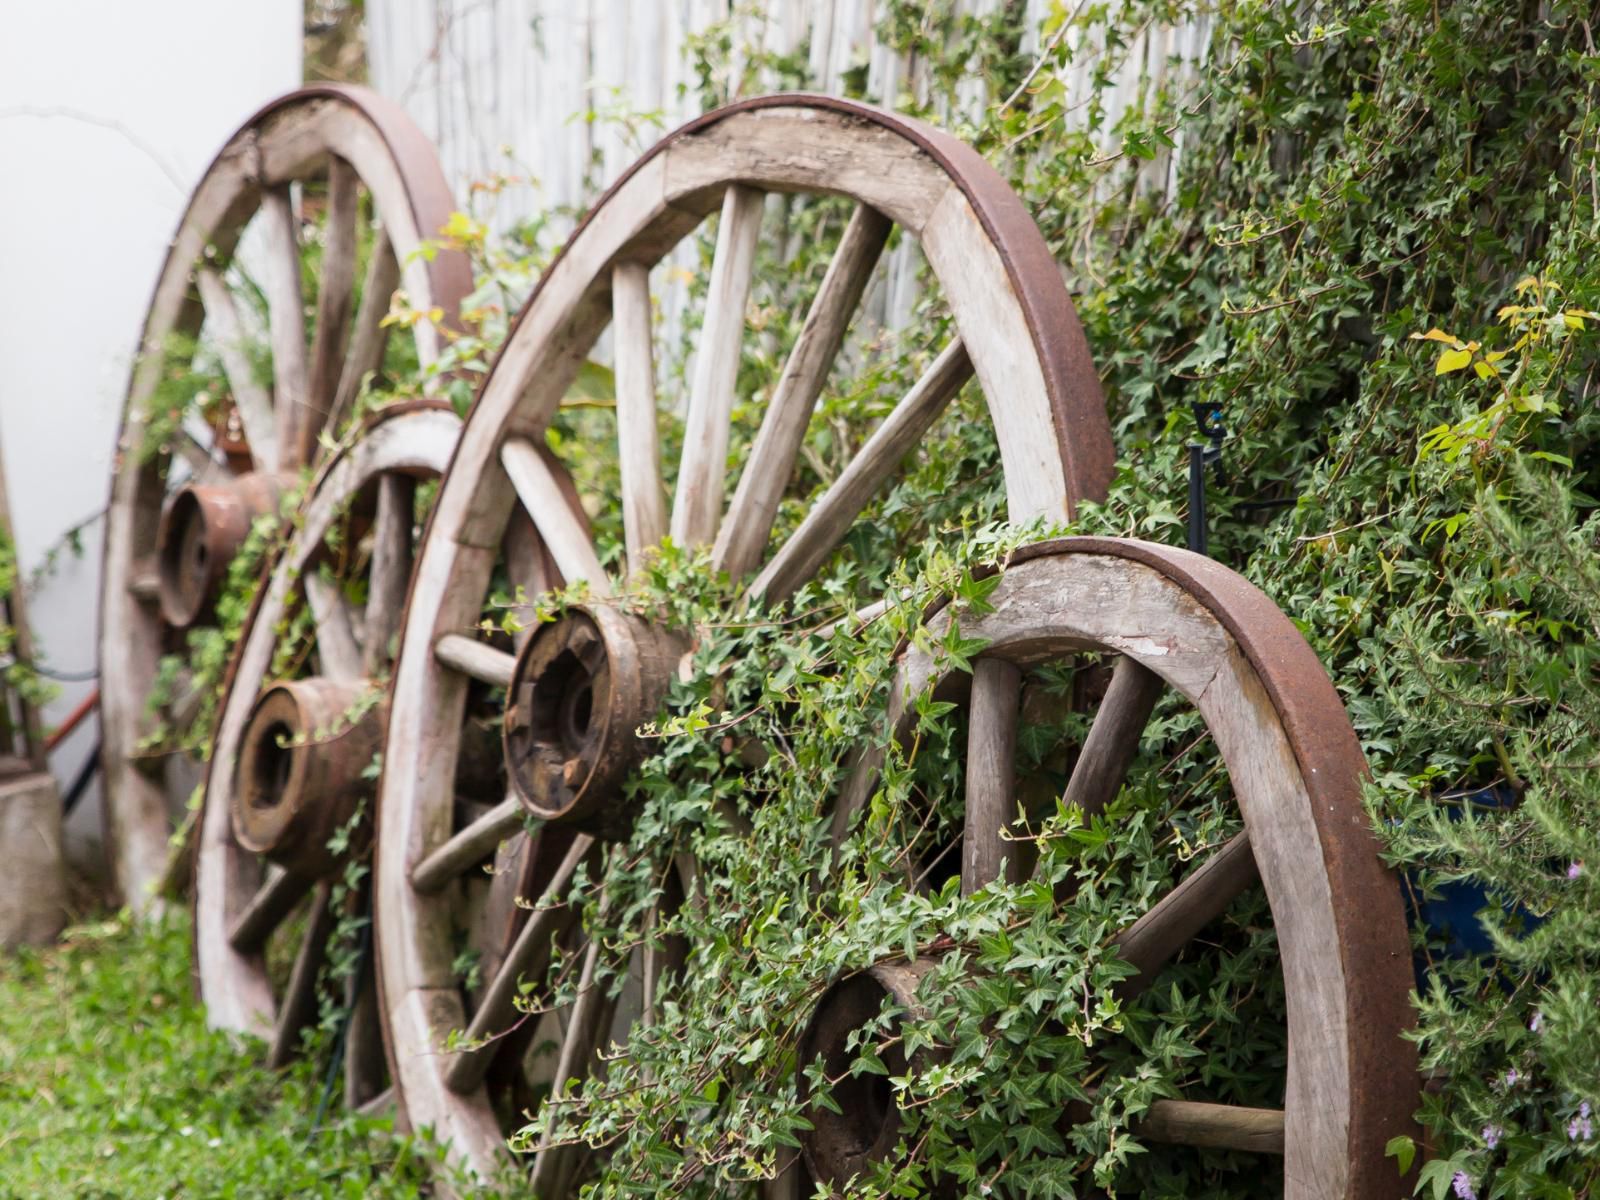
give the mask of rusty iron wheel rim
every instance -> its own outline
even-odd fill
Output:
[[[1118,662],[1100,709],[1136,741],[1159,695],[1170,688],[1199,710],[1229,772],[1245,831],[1185,876],[1169,896],[1119,935],[1122,951],[1140,970],[1124,984],[1128,999],[1157,982],[1160,970],[1238,895],[1259,879],[1278,929],[1288,1005],[1289,1066],[1283,1110],[1236,1109],[1203,1101],[1158,1102],[1146,1119],[1145,1140],[1284,1155],[1284,1195],[1293,1198],[1394,1196],[1398,1182],[1386,1143],[1413,1130],[1420,1089],[1415,1046],[1403,1036],[1412,1024],[1410,953],[1398,882],[1383,863],[1360,796],[1367,769],[1348,717],[1328,676],[1289,618],[1255,587],[1220,564],[1187,551],[1134,540],[1079,537],[1040,543],[1014,554],[990,598],[994,613],[961,615],[961,636],[987,641],[969,677],[935,665],[927,651],[905,650],[891,699],[890,728],[903,737],[916,715],[905,699],[941,682],[970,689],[971,726],[981,723],[978,709],[1010,711],[1014,737],[1025,669],[1077,652],[1110,653]],[[986,742],[969,732],[961,885],[969,892],[996,878],[1005,844],[994,825],[992,855],[967,844],[985,812],[1002,824],[1015,816],[1016,779],[992,761],[973,767]],[[824,1181],[892,1145],[899,1120],[869,1111],[859,1106],[802,1138],[811,1173]],[[1133,751],[1117,764],[1095,724],[1082,746],[1065,795],[1094,812],[1120,787]],[[835,1056],[846,1032],[854,975],[836,981],[805,1034],[810,1052]],[[874,758],[845,787],[834,827],[837,841],[876,784]],[[878,964],[871,971],[928,969],[933,960]],[[949,613],[938,609],[928,617],[935,634],[949,624]],[[893,993],[909,1008],[914,986]],[[878,1119],[873,1139],[858,1126]]]

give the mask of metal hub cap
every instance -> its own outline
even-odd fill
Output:
[[[915,963],[882,963],[834,982],[821,997],[801,1041],[798,1058],[801,1101],[807,1100],[810,1091],[803,1069],[820,1058],[827,1079],[835,1080],[831,1095],[841,1112],[813,1104],[807,1114],[814,1127],[800,1134],[803,1155],[815,1180],[838,1187],[889,1155],[900,1135],[903,1122],[890,1078],[908,1073],[901,1040],[896,1039],[882,1054],[888,1074],[851,1074],[851,1065],[858,1053],[850,1037],[880,1016],[886,996],[907,1013],[923,1012],[915,993],[923,977],[934,968],[934,961],[925,959]]]
[[[680,636],[654,627],[639,617],[597,605],[574,610],[535,633],[519,653],[509,689],[503,736],[508,775],[524,805],[541,820],[565,823],[604,837],[624,836],[633,816],[617,800],[626,773],[646,755],[636,729],[655,716],[687,645]]]
[[[257,516],[276,511],[285,486],[285,479],[268,473],[249,473],[218,485],[188,485],[176,494],[163,515],[157,539],[158,592],[163,619],[177,628],[188,628],[209,617],[220,593],[230,563],[244,543]]]
[[[363,776],[381,746],[382,713],[370,707],[355,717],[368,690],[366,682],[340,682],[321,677],[271,686],[257,701],[244,732],[236,768],[232,814],[235,839],[248,849],[265,855],[295,873],[308,878],[326,878],[336,870],[338,862],[327,843],[354,814],[362,798],[372,791],[372,783]]]

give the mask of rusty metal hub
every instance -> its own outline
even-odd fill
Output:
[[[187,628],[211,617],[231,562],[244,543],[257,516],[276,511],[282,494],[290,484],[290,478],[268,473],[248,473],[219,484],[191,484],[177,492],[163,514],[157,537],[158,595],[163,618],[178,629]]]
[[[812,1103],[807,1114],[814,1128],[800,1133],[802,1151],[813,1179],[832,1188],[842,1187],[849,1179],[889,1156],[900,1137],[903,1122],[890,1079],[908,1074],[903,1045],[897,1038],[880,1055],[889,1073],[851,1074],[851,1065],[860,1051],[850,1038],[881,1015],[886,997],[905,1012],[920,1015],[926,1011],[915,995],[922,980],[937,964],[924,958],[914,963],[882,963],[834,982],[821,997],[799,1045],[800,1099],[806,1104],[810,1089],[803,1071],[820,1057],[826,1077],[834,1081],[830,1095],[840,1111]],[[915,1061],[926,1067],[928,1054],[918,1054]]]
[[[361,710],[369,689],[364,681],[347,682],[312,678],[271,686],[256,702],[243,733],[235,771],[232,817],[236,841],[306,878],[327,878],[337,870],[340,862],[327,845],[335,833],[348,822],[375,785],[363,776],[381,748],[383,721],[381,705]],[[355,840],[360,847],[371,821],[365,821]]]
[[[539,819],[567,824],[602,837],[624,837],[634,815],[621,803],[620,788],[627,774],[647,753],[636,730],[656,715],[688,643],[680,634],[654,627],[642,618],[600,604],[581,608],[538,630],[519,653],[509,689],[503,737],[508,776],[525,806]]]

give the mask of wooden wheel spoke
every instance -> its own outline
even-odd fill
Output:
[[[298,1054],[301,1031],[314,1022],[317,1016],[317,992],[320,975],[327,956],[328,943],[336,924],[336,917],[331,904],[331,884],[323,883],[317,886],[304,934],[292,968],[288,985],[280,1006],[267,1061],[269,1068],[282,1068]]]
[[[534,522],[567,585],[586,579],[593,595],[603,597],[610,595],[609,582],[599,562],[581,516],[573,507],[543,454],[525,437],[513,436],[501,447],[501,461],[523,506]]]
[[[601,1042],[607,1033],[611,1003],[604,990],[595,980],[600,946],[598,941],[590,941],[584,956],[578,987],[578,996],[571,1010],[548,1103],[558,1103],[569,1084],[580,1084],[595,1066]],[[532,1193],[541,1196],[565,1195],[573,1157],[580,1147],[554,1146],[547,1132],[540,1140],[530,1181]]]
[[[1116,795],[1138,750],[1140,736],[1165,685],[1159,676],[1135,660],[1126,656],[1119,658],[1113,670],[1112,679],[1081,750],[1064,795],[1066,805],[1077,805],[1087,818],[1101,812]]]
[[[796,531],[767,564],[750,587],[751,595],[763,595],[770,603],[787,599],[811,576],[844,535],[858,514],[908,452],[913,448],[973,373],[972,362],[959,338],[946,348],[871,436],[852,461],[812,507]]]
[[[308,370],[299,240],[297,225],[288,186],[270,188],[262,194],[261,213],[266,258],[264,284],[268,305],[274,384],[274,401],[281,469],[299,465],[293,454],[300,443],[299,430],[308,400]]]
[[[390,645],[398,631],[412,568],[415,480],[405,475],[390,473],[379,478],[377,510],[374,527],[368,594],[363,624],[363,656],[365,672],[370,678],[380,675],[389,661]]]
[[[356,964],[356,969],[346,981],[345,999],[349,1012],[344,1048],[344,1090],[346,1107],[355,1110],[382,1092],[386,1068],[375,974],[370,954],[370,943],[364,941],[365,950]],[[370,901],[364,897],[364,910],[370,921]],[[370,939],[370,929],[363,932],[363,939]]]
[[[866,807],[876,787],[885,757],[884,749],[878,745],[869,745],[858,753],[850,767],[848,777],[835,804],[831,820],[830,845],[835,851],[844,843],[856,814]]]
[[[378,1118],[392,1113],[396,1105],[396,1089],[391,1085],[380,1092],[354,1110],[360,1116],[370,1118]]]
[[[217,449],[186,423],[174,433],[174,451],[189,466],[192,482],[202,484],[209,482],[212,478],[229,473],[226,462]],[[202,430],[206,427],[196,418],[191,418]],[[211,431],[206,429],[208,438]]]
[[[1153,1142],[1283,1155],[1285,1151],[1285,1115],[1283,1111],[1213,1103],[1167,1099],[1154,1101],[1135,1127],[1137,1136]]]
[[[817,400],[842,345],[848,326],[884,247],[893,222],[874,209],[859,204],[847,226],[788,359],[717,538],[713,558],[714,566],[738,578],[756,568],[766,547],[774,519]]]
[[[277,471],[280,456],[271,395],[255,375],[255,368],[247,352],[245,335],[231,292],[221,274],[211,267],[202,266],[196,272],[196,280],[213,342],[218,352],[256,469],[269,472]]]
[[[693,547],[713,541],[721,515],[730,425],[764,197],[757,189],[733,183],[725,191],[708,289],[704,323],[697,345],[684,440],[671,519],[671,536],[680,546]]]
[[[1124,959],[1139,969],[1137,974],[1120,981],[1116,991],[1126,1001],[1146,990],[1160,972],[1200,930],[1223,913],[1236,898],[1260,878],[1247,832],[1239,833],[1182,880],[1171,892],[1112,941]]]
[[[641,1026],[652,1029],[657,1022],[657,1004],[659,987],[668,967],[665,947],[651,944],[661,924],[661,907],[659,903],[650,908],[646,914],[643,924],[645,943],[642,948],[641,973]]]
[[[626,550],[630,570],[639,570],[644,549],[659,544],[667,531],[667,518],[660,470],[648,268],[636,263],[621,263],[614,269],[612,278],[617,430]]]
[[[155,563],[148,558],[133,563],[129,573],[127,588],[130,594],[140,601],[153,602],[159,599],[160,591],[160,577]]]
[[[555,567],[540,539],[537,530],[525,513],[518,513],[508,525],[503,541],[505,564],[513,590],[520,585],[526,597],[536,597],[558,586]],[[538,622],[525,621],[512,634],[513,645],[519,650],[538,627]]]
[[[183,669],[175,680],[172,692],[173,698],[167,709],[172,727],[177,730],[186,730],[191,727],[206,697],[206,691],[197,685],[193,672]]]
[[[351,1008],[344,1054],[344,1090],[346,1107],[357,1110],[381,1097],[385,1090],[383,1081],[387,1072],[382,1039],[381,1015],[379,1011],[376,984],[369,965],[362,973],[360,989],[346,999]]]
[[[486,860],[498,844],[523,827],[524,811],[518,798],[510,797],[462,829],[419,862],[410,877],[413,890],[423,894],[436,893],[461,874]]]
[[[303,585],[315,628],[317,645],[322,674],[337,680],[356,680],[364,678],[362,653],[354,631],[354,622],[351,607],[339,586],[313,570],[303,576]]]
[[[251,954],[261,949],[271,935],[313,885],[311,880],[273,867],[265,881],[234,920],[228,930],[228,944],[238,953]]]
[[[327,419],[329,426],[335,429],[353,409],[364,377],[381,368],[388,329],[383,323],[400,280],[399,264],[387,235],[380,229],[375,237],[364,277],[358,311],[348,340],[349,345],[331,402]]]
[[[1001,878],[1010,883],[1018,878],[1016,850],[1003,839],[1003,830],[1010,824],[1015,804],[1015,747],[1021,692],[1021,672],[1015,665],[1001,659],[984,657],[974,661],[969,718],[961,879],[962,894],[970,894]]]
[[[458,1092],[468,1091],[481,1084],[500,1046],[493,1040],[518,1019],[515,1004],[522,980],[541,982],[558,938],[578,916],[563,898],[579,865],[597,855],[598,845],[592,837],[579,835],[570,848],[537,901],[537,909],[522,928],[484,993],[466,1033],[467,1042],[476,1047],[458,1052],[446,1073],[447,1086]]]
[[[794,1151],[784,1148],[778,1152],[775,1178],[762,1180],[760,1184],[760,1194],[763,1200],[800,1200],[801,1190],[800,1173],[798,1169],[799,1157]]]
[[[675,915],[683,903],[685,896],[677,862],[667,864],[660,897],[646,915],[642,959],[642,1005],[641,1022],[647,1029],[657,1023],[661,983],[670,974],[681,973],[687,960],[687,945],[681,937],[661,934],[661,927]]]
[[[299,442],[296,448],[298,462],[310,462],[315,454],[318,437],[334,407],[348,343],[357,251],[358,179],[352,167],[336,155],[329,160],[326,220],[305,409],[296,423]]]
[[[689,851],[680,851],[673,856],[672,864],[682,892],[684,903],[695,905],[700,904],[700,869],[697,857]]]
[[[515,664],[515,656],[461,634],[445,634],[434,643],[435,655],[441,663],[491,686],[504,687],[509,685]]]

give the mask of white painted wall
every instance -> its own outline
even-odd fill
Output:
[[[22,568],[33,570],[66,529],[103,509],[129,363],[160,261],[192,187],[228,134],[265,101],[298,85],[301,75],[301,0],[51,0],[47,3],[7,3],[0,41],[0,448]],[[57,669],[80,672],[95,666],[101,524],[88,530],[82,559],[67,558],[28,598],[40,658]],[[99,797],[93,793],[79,808],[67,828],[69,857],[93,864],[100,837]],[[92,721],[58,750],[51,763],[63,790],[93,748],[98,733]],[[63,683],[60,698],[46,710],[47,723],[61,720],[94,685]]]

